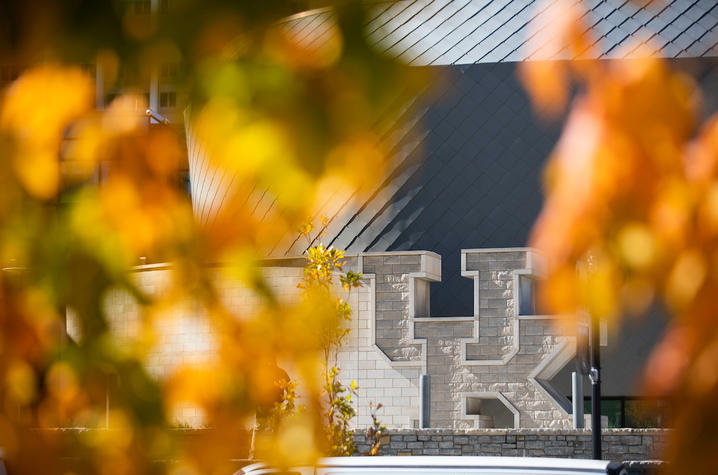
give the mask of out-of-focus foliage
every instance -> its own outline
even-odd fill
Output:
[[[374,403],[370,402],[369,406],[372,423],[365,431],[365,437],[369,444],[369,449],[366,455],[371,456],[376,456],[380,455],[381,447],[387,430],[386,425],[381,423],[378,417],[378,411],[384,406],[380,403],[374,405]]]
[[[571,85],[577,86],[564,131],[545,171],[546,200],[530,241],[547,256],[547,281],[542,290],[542,301],[550,311],[573,316],[580,307],[595,317],[612,321],[626,314],[643,314],[657,298],[673,313],[671,329],[652,357],[646,372],[648,389],[673,399],[675,433],[666,455],[672,462],[670,473],[713,473],[718,436],[718,323],[715,317],[715,299],[718,289],[718,116],[699,123],[700,90],[689,77],[670,68],[667,62],[654,58],[613,61],[581,61],[594,39],[585,37],[580,8],[565,1],[553,4],[555,19],[535,41],[545,41],[547,34],[579,58],[573,61],[526,62],[521,75],[540,112],[553,114],[567,102]],[[577,273],[577,264],[588,271]]]
[[[325,428],[328,454],[334,456],[352,456],[356,450],[353,438],[355,432],[350,427],[351,421],[357,415],[350,398],[357,393],[356,381],[352,381],[349,386],[344,385],[339,378],[341,371],[337,366],[338,352],[350,332],[346,325],[351,320],[352,310],[348,302],[353,289],[362,286],[361,274],[350,271],[343,273],[345,252],[331,247],[327,248],[321,244],[307,249],[303,280],[297,285],[303,290],[304,298],[309,299],[313,295],[319,295],[330,300],[334,292],[335,278],[338,274],[342,289],[346,292],[345,298],[336,297],[334,313],[320,319],[325,323],[321,328],[319,337],[323,358],[323,385]],[[304,224],[299,234],[306,236],[311,232],[312,224]]]
[[[310,460],[327,450],[320,400],[322,327],[337,316],[338,301],[315,291],[297,303],[280,301],[264,280],[257,264],[275,242],[294,230],[336,189],[364,189],[382,173],[385,156],[375,130],[402,102],[396,98],[424,86],[422,70],[409,70],[376,53],[364,40],[364,11],[358,3],[343,2],[324,41],[303,44],[281,18],[297,9],[294,2],[160,1],[157,13],[145,7],[156,2],[47,1],[5,2],[0,7],[0,56],[3,64],[16,64],[25,71],[3,91],[0,109],[0,265],[0,443],[12,473],[224,473],[232,470],[231,459],[246,455],[247,428],[257,406],[276,402],[276,361],[290,361],[307,394],[306,410],[289,418],[272,439],[271,462],[281,467]],[[235,174],[235,193],[229,197],[225,211],[210,222],[197,223],[188,198],[176,182],[185,165],[182,128],[147,124],[143,88],[152,72],[169,60],[178,64],[178,106],[192,105],[188,116],[215,164]],[[215,358],[201,364],[185,361],[159,379],[145,370],[149,351],[159,340],[154,323],[172,317],[179,302],[191,298],[198,317],[207,319],[216,339]],[[240,280],[259,297],[256,311],[239,315],[226,305],[216,284],[214,262],[226,263],[222,271]],[[139,324],[122,344],[111,330],[106,297],[121,289],[139,306]],[[130,269],[139,262],[169,263],[170,283],[154,296],[142,291]],[[198,408],[206,431],[177,430],[176,410],[189,405]],[[262,188],[276,199],[274,207],[262,216],[255,215],[244,196]],[[115,97],[103,110],[95,110],[95,83]],[[66,337],[66,318],[76,326],[75,340]],[[55,430],[62,427],[82,427],[88,430]]]
[[[322,414],[323,454],[334,456],[352,456],[356,450],[353,438],[354,432],[350,426],[356,412],[351,399],[358,393],[355,380],[347,387],[339,378],[341,371],[337,366],[338,352],[351,330],[346,326],[353,316],[349,301],[352,289],[362,286],[361,274],[350,271],[343,273],[343,268],[346,264],[344,251],[320,244],[309,248],[305,252],[306,261],[303,271],[303,278],[296,286],[302,290],[302,303],[309,305],[308,311],[317,303],[321,303],[312,319],[312,339],[317,343],[316,351],[321,354],[322,393],[319,402]],[[252,455],[261,459],[270,459],[276,448],[276,435],[295,419],[296,381],[284,381],[277,385],[282,391],[281,398],[275,403],[271,413],[257,424],[258,436],[252,439],[257,450]],[[310,221],[300,226],[300,236],[310,241],[309,233],[314,229]],[[345,297],[337,297],[336,280],[337,275],[341,284],[341,289],[346,293]],[[321,216],[320,221],[326,225],[326,218]],[[302,406],[300,414],[305,414]]]
[[[362,286],[362,274],[349,271],[343,274],[343,268],[346,264],[344,251],[332,247],[326,248],[322,243],[306,250],[306,264],[303,271],[303,279],[297,286],[302,289],[304,300],[310,300],[316,298],[335,299],[335,311],[323,318],[319,338],[323,355],[325,380],[328,376],[331,366],[336,365],[337,353],[351,330],[346,327],[346,323],[351,320],[352,310],[348,302],[352,289]],[[339,276],[342,288],[346,293],[345,297],[334,297],[335,276]],[[304,234],[308,233],[312,228],[304,226],[302,232]]]
[[[350,428],[351,420],[357,415],[351,400],[358,388],[354,379],[348,387],[342,383],[339,378],[341,371],[335,365],[327,370],[324,389],[327,403],[326,414],[326,435],[328,443],[328,454],[332,456],[352,456],[356,451],[354,440],[354,430]]]
[[[295,414],[296,410],[302,410],[301,406],[297,408],[296,401],[296,381],[288,381],[281,385],[282,393],[281,400],[275,403],[272,409],[271,417],[268,423],[268,429],[273,432],[277,431],[282,423],[289,417]]]
[[[276,449],[277,435],[283,433],[287,428],[297,423],[297,419],[304,415],[305,407],[296,404],[297,394],[297,382],[287,378],[274,381],[281,392],[277,393],[278,398],[267,412],[257,410],[255,423],[252,429],[252,437],[250,450],[248,458],[253,460],[260,459],[271,459],[271,452]]]

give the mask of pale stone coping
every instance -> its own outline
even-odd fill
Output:
[[[129,267],[129,272],[137,272],[163,270],[169,270],[175,267],[175,264],[171,262],[164,262],[160,263],[141,264]],[[306,260],[305,256],[302,255],[298,256],[266,257],[257,260],[259,267],[283,267],[293,268],[299,266],[286,265],[288,266],[265,265],[275,261],[291,261]],[[216,262],[207,262],[202,264],[203,267],[218,268],[231,265],[230,263]],[[345,258],[351,258],[357,256],[345,256]]]
[[[453,322],[470,322],[474,321],[475,317],[471,316],[455,317],[429,316],[431,317],[415,317],[414,322],[425,323]]]
[[[137,265],[129,268],[129,272],[146,272],[164,270],[170,270],[174,268],[176,264],[169,262],[165,262],[163,263],[157,263]],[[274,258],[264,258],[257,261],[260,268],[298,268],[301,266],[293,266],[289,265],[285,266],[267,265],[269,261],[279,260]],[[202,267],[213,268],[220,268],[231,265],[226,263],[205,263]],[[287,261],[294,260],[304,259],[304,257],[291,257],[282,259]]]
[[[557,320],[562,318],[566,318],[564,316],[556,315],[519,315],[516,317],[520,320]]]
[[[23,266],[8,266],[0,269],[4,272],[23,272],[27,270],[27,267]]]
[[[129,269],[130,272],[142,272],[164,270],[169,270],[173,268],[175,264],[169,263],[154,263],[152,264],[146,264],[134,266]]]
[[[364,256],[368,257],[383,256],[408,255],[429,255],[436,258],[441,259],[441,255],[435,252],[426,250],[410,250],[406,251],[380,251],[362,252],[358,254],[353,254],[350,256]],[[349,254],[346,255],[349,256]]]
[[[358,261],[358,272],[363,273],[363,257],[384,257],[414,255],[420,256],[420,271],[407,274],[410,281],[410,305],[412,305],[412,316],[414,315],[413,310],[413,294],[414,278],[419,278],[431,281],[441,281],[441,256],[433,251],[417,250],[419,251],[399,251],[377,252],[364,252],[354,255],[345,257],[357,257]]]
[[[345,253],[344,258],[349,259],[356,258],[361,263],[361,257],[373,257],[407,255],[417,255],[422,257],[422,270],[434,276],[438,275],[438,279],[441,280],[441,273],[440,268],[441,256],[436,252],[424,250],[412,250],[410,251],[365,252],[357,253]],[[303,253],[298,255],[273,255],[262,257],[257,260],[261,267],[284,267],[284,266],[262,265],[274,261],[283,261],[287,262],[292,261],[305,260],[306,256]],[[160,270],[168,270],[174,267],[173,262],[162,262],[131,266],[130,271],[138,272]],[[222,267],[230,264],[221,262],[207,262],[202,264],[207,267]],[[17,270],[24,269],[24,267],[8,267],[1,270]],[[436,266],[436,260],[438,260],[439,266],[438,272],[430,267]],[[426,263],[427,269],[423,270]],[[287,267],[297,267],[295,266],[285,266]],[[360,263],[360,272],[362,267]]]
[[[532,270],[535,277],[544,277],[546,264],[543,256],[537,249],[530,247],[507,247],[505,248],[489,248],[467,249],[461,249],[461,263],[462,269],[465,269],[465,255],[470,254],[494,253],[527,252],[527,262],[526,266]]]
[[[465,249],[461,249],[461,253],[473,254],[484,253],[510,252],[524,252],[535,251],[535,249],[530,247],[505,247],[501,248],[481,248]]]
[[[441,259],[441,255],[435,252],[426,250],[409,250],[407,251],[384,251],[352,253],[345,253],[345,258],[375,257],[405,255],[414,255],[425,256],[430,259],[427,265],[435,264],[430,260],[437,259],[440,265]],[[464,255],[469,254],[493,252],[529,252],[533,254],[536,252],[533,248],[525,247],[518,247],[514,248],[469,249],[461,249],[462,259],[462,269],[465,265]],[[174,264],[170,262],[163,262],[159,263],[155,263],[135,265],[130,268],[131,271],[141,271],[164,270],[172,268]],[[296,255],[271,255],[258,259],[259,263],[271,261],[288,261],[301,260],[307,258],[302,254]],[[221,267],[229,264],[220,262],[208,262],[203,265],[210,267]],[[428,272],[437,275],[441,279],[440,273],[429,269],[425,270],[422,261],[422,272]],[[12,270],[25,269],[20,267],[7,267],[2,270]]]
[[[409,250],[405,251],[376,251],[353,253],[345,253],[344,258],[356,258],[364,256],[369,257],[394,256],[399,255],[426,255],[441,259],[441,256],[435,252],[427,250]],[[259,260],[284,260],[303,259],[305,258],[304,254],[299,254],[295,255],[270,255],[262,258]]]
[[[411,294],[413,305],[413,283],[415,278],[418,278],[430,281],[434,281],[441,282],[441,256],[431,252],[429,253],[421,254],[420,272],[412,273],[408,275],[411,280],[412,293]]]

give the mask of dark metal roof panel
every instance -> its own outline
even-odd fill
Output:
[[[433,97],[416,104],[422,119],[414,133],[405,135],[409,149],[395,148],[409,154],[371,199],[362,204],[361,210],[348,217],[341,229],[326,233],[325,243],[352,251],[431,250],[442,255],[442,283],[432,284],[432,315],[471,315],[471,283],[459,275],[460,249],[468,248],[524,246],[541,206],[541,179],[543,166],[559,136],[560,124],[541,124],[534,116],[528,98],[516,77],[516,63],[487,63],[468,66],[444,67],[446,91],[442,97]],[[705,71],[698,79],[705,84],[713,83],[718,72],[712,61],[676,60],[676,65],[693,72],[697,65]],[[718,99],[705,105],[711,109],[718,109]],[[421,153],[422,161],[411,159],[413,153]],[[429,132],[419,135],[419,126]]]
[[[413,65],[441,65],[530,60],[569,59],[567,52],[553,42],[541,45],[527,41],[532,31],[541,30],[551,20],[546,11],[556,0],[405,0],[387,4],[380,4],[374,8],[374,15],[367,25],[368,37],[384,50]],[[718,28],[718,4],[710,0],[668,0],[643,6],[624,0],[575,0],[579,7],[586,10],[585,20],[589,26],[588,34],[594,38],[594,57],[613,58],[653,55],[664,57],[714,56],[715,32]],[[303,35],[321,35],[326,28],[324,22],[329,14],[325,9],[314,15],[305,15],[288,21]],[[300,29],[294,23],[305,24]],[[638,47],[648,42],[650,47]],[[701,43],[693,45],[700,38]]]
[[[567,58],[568,53],[552,40],[527,51],[528,34],[550,20],[543,7],[552,3],[538,0],[411,0],[376,6],[376,17],[367,25],[376,41],[412,64],[451,64],[442,68],[446,74],[444,95],[419,98],[398,124],[386,132],[385,142],[394,159],[384,181],[368,192],[360,203],[327,203],[325,210],[331,222],[325,227],[318,227],[314,240],[324,234],[324,243],[353,251],[426,249],[442,254],[444,283],[432,285],[432,305],[436,313],[458,315],[471,313],[470,282],[459,277],[460,248],[523,246],[541,205],[540,178],[543,164],[558,136],[559,124],[548,126],[537,123],[525,93],[516,78],[516,64],[508,61]],[[662,8],[639,8],[618,0],[579,0],[591,9],[585,17],[597,42],[596,55],[609,58],[655,54],[668,57],[717,55],[718,5],[700,0],[674,0]],[[193,204],[200,219],[210,219],[232,181],[209,167],[199,145],[190,142]],[[324,11],[292,20],[290,27],[305,41],[318,41],[332,20],[330,11]],[[273,207],[273,193],[254,191],[248,198],[260,216]],[[291,240],[276,247],[277,253],[297,254],[306,244]],[[715,74],[706,76],[702,81],[715,81]]]

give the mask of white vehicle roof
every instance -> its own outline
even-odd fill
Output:
[[[383,456],[381,457],[346,457],[326,458],[319,460],[314,467],[297,467],[291,471],[305,475],[354,474],[364,473],[385,474],[405,473],[442,474],[488,474],[546,475],[554,473],[563,475],[614,474],[627,473],[619,471],[620,464],[611,464],[607,461],[549,458],[521,457],[442,456]],[[276,473],[264,464],[255,464],[244,468],[241,473],[254,475]]]

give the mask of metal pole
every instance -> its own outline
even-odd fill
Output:
[[[583,397],[583,375],[574,371],[572,374],[572,400],[573,422],[573,429],[582,429],[585,427]]]
[[[430,391],[430,375],[426,374],[422,374],[420,377],[421,389],[421,405],[420,424],[420,428],[430,428],[430,408],[431,404]]]
[[[591,333],[591,370],[589,376],[592,384],[591,407],[592,407],[591,414],[593,458],[599,460],[602,458],[601,441],[601,415],[600,402],[601,398],[600,361],[600,323],[598,318],[592,318]]]

